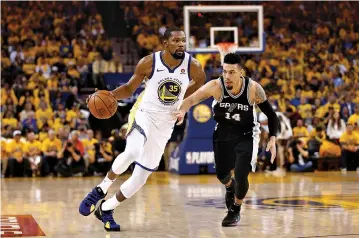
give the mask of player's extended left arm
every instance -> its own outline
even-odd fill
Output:
[[[202,68],[202,67],[198,61],[192,57],[190,68],[189,76],[191,80],[189,85],[186,91],[184,98],[186,98],[193,94],[195,92],[204,84],[206,80],[206,76]]]
[[[271,163],[273,163],[276,156],[276,136],[278,132],[279,124],[279,120],[275,112],[272,107],[268,101],[265,93],[261,85],[257,84],[256,85],[255,92],[254,101],[258,106],[262,112],[266,115],[268,119],[268,123],[270,138],[270,140],[267,145],[266,151],[270,150],[272,155],[271,158]]]
[[[273,137],[275,138],[278,132],[279,126],[279,120],[277,116],[277,115],[273,109],[271,104],[268,102],[264,89],[258,84],[256,84],[255,94],[255,98],[254,101],[258,106],[263,113],[267,116],[268,120],[269,133],[271,138]]]
[[[192,106],[197,104],[207,99],[212,96],[213,96],[213,92],[216,88],[217,80],[211,80],[200,88],[195,92],[183,101],[180,107],[176,113],[177,120],[180,121],[176,124],[178,125],[182,124],[185,115]]]

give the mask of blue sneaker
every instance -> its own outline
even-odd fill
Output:
[[[87,216],[91,214],[94,210],[95,212],[96,205],[101,199],[105,198],[106,194],[104,194],[104,193],[100,187],[95,187],[86,197],[81,203],[79,209],[79,213],[83,215],[83,216]]]
[[[104,211],[103,211],[101,207],[105,200],[103,200],[100,205],[96,210],[95,213],[94,213],[97,218],[104,223],[104,229],[107,231],[120,231],[120,225],[115,222],[113,216],[114,210]]]

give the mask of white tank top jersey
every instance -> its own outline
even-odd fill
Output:
[[[148,112],[151,116],[161,120],[175,121],[176,119],[173,114],[178,108],[182,102],[190,80],[190,73],[191,55],[186,52],[184,58],[180,64],[172,70],[164,63],[161,50],[153,54],[153,58],[152,73],[146,82],[146,86],[144,94],[139,106],[139,110]]]

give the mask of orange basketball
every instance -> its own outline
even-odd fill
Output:
[[[91,95],[87,103],[87,106],[93,116],[99,119],[107,119],[111,117],[116,113],[117,109],[117,101],[115,97],[108,91],[104,90],[100,90],[95,92],[95,93]]]

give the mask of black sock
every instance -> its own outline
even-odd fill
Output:
[[[241,205],[243,204],[236,204],[234,201],[232,209],[235,211],[240,211],[241,209]]]

